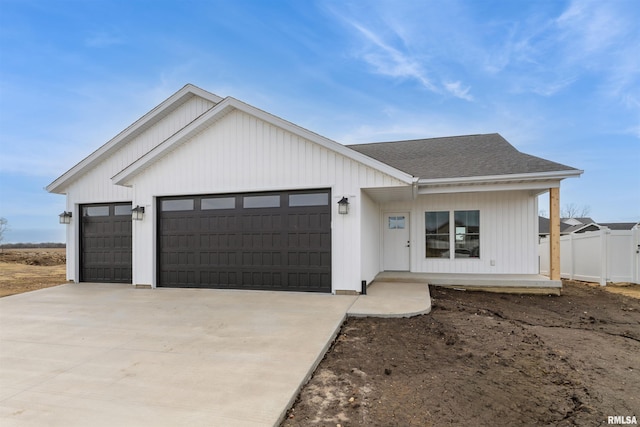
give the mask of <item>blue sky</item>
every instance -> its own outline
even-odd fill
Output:
[[[0,216],[10,220],[5,242],[64,241],[64,227],[56,222],[64,207],[64,196],[47,194],[44,187],[188,82],[219,95],[234,97],[344,144],[498,132],[521,151],[585,170],[583,177],[563,181],[560,205],[590,206],[590,215],[599,222],[640,221],[640,4],[637,0],[587,1],[538,0],[340,1],[90,0],[0,0]],[[549,211],[544,198],[539,209]]]

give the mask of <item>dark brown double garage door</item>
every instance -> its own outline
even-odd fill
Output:
[[[158,199],[158,286],[271,290],[322,292],[331,292],[331,215],[329,190],[313,190],[183,197],[168,197]]]

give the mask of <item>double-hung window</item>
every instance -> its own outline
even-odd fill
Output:
[[[480,215],[478,210],[466,210],[464,211],[434,211],[425,213],[425,235],[426,251],[425,253],[427,258],[479,258],[480,254]],[[453,223],[453,227],[449,226]]]
[[[439,211],[437,212],[426,212],[425,216],[426,234],[426,258],[436,258],[447,257],[450,250],[450,242],[449,211]]]

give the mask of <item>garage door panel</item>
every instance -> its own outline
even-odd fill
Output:
[[[330,224],[331,210],[329,205],[330,195],[328,190],[317,191],[207,196],[179,197],[174,200],[191,200],[192,202],[169,203],[175,198],[160,199],[158,203],[159,209],[159,286],[172,286],[313,291],[331,292],[331,233]],[[192,261],[166,255],[184,252],[188,247],[195,255]],[[309,206],[289,206],[290,196],[299,196],[297,203],[317,203]],[[184,270],[179,274],[173,274],[178,267]],[[195,276],[186,275],[187,270],[195,272]],[[187,210],[179,211],[179,206],[188,206]],[[172,210],[164,211],[164,206],[169,206]]]
[[[131,283],[132,275],[132,242],[131,203],[110,203],[112,204],[86,205],[81,206],[80,211],[82,213],[80,235],[80,280],[86,282],[98,282]]]

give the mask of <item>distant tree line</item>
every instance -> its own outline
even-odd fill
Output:
[[[16,243],[4,244],[0,245],[0,249],[22,249],[43,248],[65,248],[67,244],[63,243],[59,243],[47,242],[45,243]]]
[[[0,250],[9,249],[19,249],[42,248],[66,248],[66,243],[55,243],[51,242],[41,243],[20,243],[2,244],[6,232],[10,230],[7,219],[3,217],[0,217]]]

